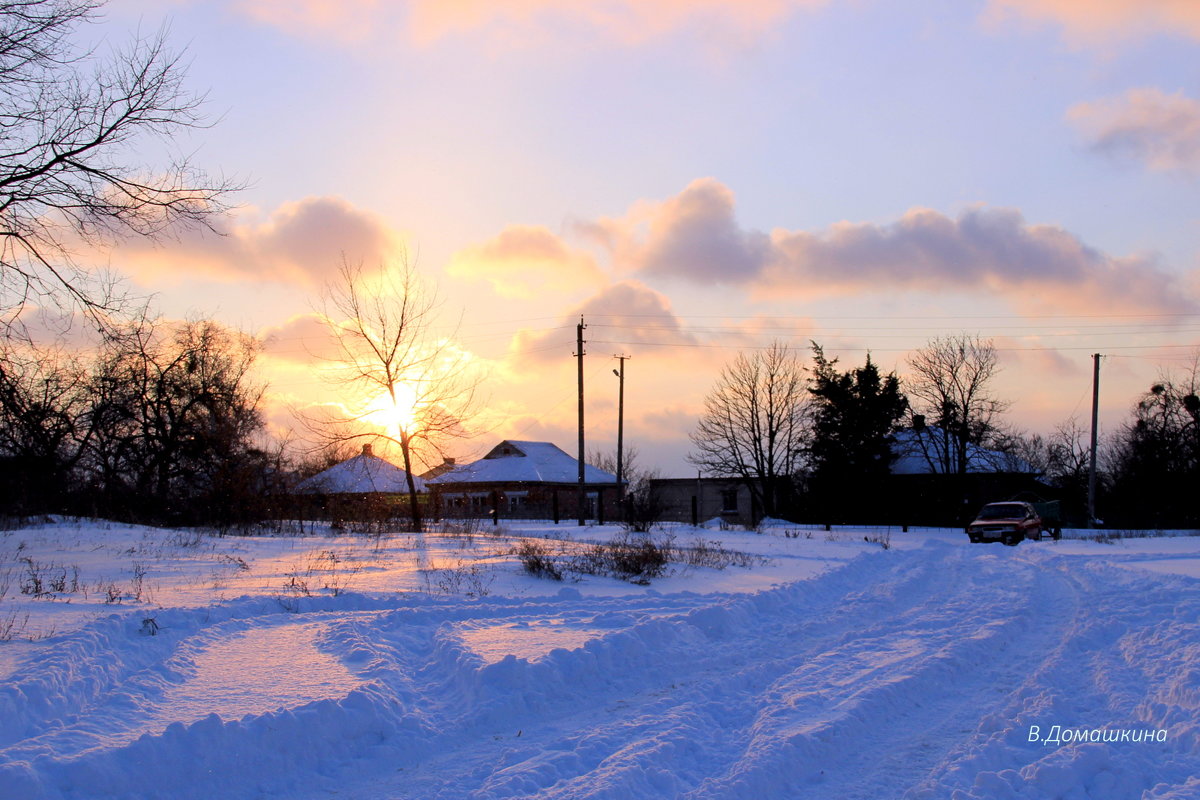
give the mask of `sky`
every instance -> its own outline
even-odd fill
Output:
[[[691,475],[688,437],[722,367],[739,352],[783,340],[805,354],[812,340],[849,367],[866,356],[904,377],[907,354],[933,337],[966,332],[994,339],[1003,367],[995,385],[1013,424],[1036,433],[1090,413],[1092,353],[1102,353],[1101,420],[1107,432],[1126,420],[1136,397],[1166,370],[1184,371],[1200,344],[1197,180],[1200,169],[1200,6],[1189,0],[792,0],[408,0],[113,0],[91,35],[112,45],[161,28],[187,62],[188,88],[206,93],[210,125],[179,144],[200,164],[246,183],[218,236],[185,232],[163,242],[128,241],[103,257],[170,317],[210,316],[265,338],[259,365],[273,425],[287,428],[290,410],[339,401],[339,387],[321,379],[322,328],[315,315],[342,259],[372,267],[409,259],[441,299],[444,332],[485,376],[476,438],[454,445],[459,458],[475,457],[500,438],[550,440],[573,452],[575,440],[575,324],[584,316],[588,443],[612,450],[616,433],[615,353],[632,356],[626,363],[625,440],[665,476]]]

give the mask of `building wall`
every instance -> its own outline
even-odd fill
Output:
[[[700,478],[696,479],[657,479],[649,482],[664,510],[663,519],[670,521],[702,523],[718,517],[728,523],[751,527],[757,524],[760,514],[753,503],[750,490],[743,481],[733,478]],[[696,498],[696,520],[692,516],[692,497]]]
[[[578,485],[566,484],[504,483],[495,484],[471,483],[467,484],[435,484],[432,488],[436,513],[448,518],[463,517],[489,518],[498,515],[499,519],[543,519],[574,520],[578,518]],[[589,484],[586,490],[585,517],[590,520],[614,521],[621,518],[617,485]]]

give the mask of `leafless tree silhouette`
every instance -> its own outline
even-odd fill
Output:
[[[29,302],[83,310],[99,327],[123,304],[114,282],[87,270],[72,256],[76,247],[102,244],[127,235],[158,236],[184,225],[211,226],[214,216],[226,210],[222,199],[237,186],[225,179],[211,177],[191,163],[187,156],[167,155],[164,164],[151,164],[150,149],[174,150],[172,139],[187,130],[205,126],[201,97],[183,88],[184,67],[179,56],[167,50],[164,32],[137,39],[108,56],[80,49],[74,40],[78,28],[96,17],[101,0],[8,0],[0,4],[0,323],[9,328]]]
[[[934,472],[963,475],[985,455],[983,450],[1001,430],[999,417],[1009,405],[995,396],[991,384],[1000,369],[993,341],[966,334],[933,339],[908,359],[912,374],[905,386],[914,411],[923,414],[935,427],[916,439],[916,444]]]
[[[724,368],[714,388],[705,401],[705,411],[691,437],[694,448],[688,460],[710,475],[741,477],[745,481],[754,500],[763,513],[769,516],[779,514],[783,488],[801,466],[808,433],[808,385],[800,359],[785,344],[777,342],[767,349],[740,355]]]
[[[435,291],[423,282],[406,255],[395,264],[383,267],[376,275],[364,272],[362,265],[342,261],[337,282],[327,287],[323,312],[340,354],[329,373],[333,381],[365,398],[386,396],[388,406],[399,411],[380,432],[367,418],[371,412],[365,406],[352,409],[349,415],[324,418],[316,428],[327,446],[330,441],[367,438],[389,442],[399,448],[407,478],[413,528],[420,531],[422,522],[414,475],[418,460],[427,464],[442,457],[446,442],[469,435],[466,424],[475,413],[478,379],[473,376],[465,354],[456,348],[450,337],[437,332],[440,302]]]

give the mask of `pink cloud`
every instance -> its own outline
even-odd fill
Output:
[[[661,202],[639,201],[622,217],[575,223],[573,232],[607,251],[616,272],[651,279],[672,278],[702,285],[742,286],[762,296],[794,295],[815,296],[855,293],[981,291],[1008,298],[1024,310],[1123,311],[1180,312],[1200,307],[1196,294],[1183,278],[1162,269],[1151,255],[1111,256],[1092,247],[1060,226],[1028,223],[1016,209],[976,207],[952,217],[930,209],[913,208],[891,224],[841,222],[820,230],[774,230],[770,235],[744,227],[737,221],[733,192],[713,178],[695,180],[678,195]]]
[[[1157,171],[1195,171],[1200,169],[1200,102],[1181,93],[1167,94],[1155,88],[1134,89],[1119,97],[1074,105],[1066,116],[1083,134],[1092,148],[1115,156],[1132,158]]]
[[[132,273],[140,279],[159,282],[172,279],[203,278],[236,282],[271,281],[317,285],[333,277],[343,258],[372,267],[393,260],[405,250],[401,237],[377,216],[336,197],[312,197],[278,207],[266,220],[256,220],[251,213],[225,220],[217,232],[193,229],[181,232],[176,238],[157,243],[142,238],[125,241],[113,252],[113,264]]]
[[[636,264],[639,272],[657,276],[681,276],[704,282],[739,283],[760,273],[770,258],[771,242],[765,234],[741,228],[735,217],[734,193],[714,178],[693,180],[679,195],[655,206],[649,206],[640,212],[645,218],[644,226],[625,223],[626,231],[615,238],[620,242],[616,253],[618,262]],[[609,223],[614,230],[619,229],[623,223]]]
[[[229,0],[241,14],[294,35],[330,37],[341,43],[358,43],[377,36],[404,37],[426,45],[452,35],[482,30],[494,41],[510,43],[557,39],[567,32],[629,44],[641,44],[682,28],[695,27],[730,40],[744,41],[757,37],[797,10],[822,6],[829,0],[509,0],[500,3],[489,0],[410,0],[406,4],[377,0]]]
[[[986,18],[993,21],[1015,18],[1061,25],[1069,41],[1082,44],[1138,37],[1154,33],[1170,33],[1200,38],[1200,5],[1192,0],[990,0]]]
[[[343,44],[360,42],[379,30],[381,19],[389,11],[389,4],[380,0],[233,0],[233,5],[242,13],[255,21],[275,27],[293,35],[310,35],[319,34],[330,37]]]
[[[798,8],[821,6],[826,0],[514,0],[498,3],[488,0],[414,0],[411,5],[413,31],[422,40],[433,40],[457,31],[494,27],[526,32],[559,28],[585,29],[628,44],[641,43],[692,23],[722,26],[744,36],[752,36],[768,29]]]
[[[841,223],[821,232],[776,231],[772,236],[777,256],[763,274],[758,288],[809,294],[904,290],[938,292],[949,290],[982,290],[1005,296],[1027,310],[1067,309],[1079,312],[1144,311],[1190,311],[1200,304],[1183,294],[1179,279],[1160,269],[1151,257],[1111,257],[1087,245],[1076,236],[1058,226],[1028,224],[1016,209],[974,208],[953,218],[928,209],[913,209],[893,224]]]
[[[548,331],[519,333],[514,343],[514,352],[542,359],[555,359],[573,350],[575,327],[580,317],[584,317],[587,324],[586,339],[597,347],[615,352],[630,343],[648,346],[687,345],[696,343],[695,337],[687,332],[672,310],[667,297],[635,281],[623,281],[607,287],[568,312],[559,327]]]

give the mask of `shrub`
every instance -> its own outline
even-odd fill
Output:
[[[490,587],[496,576],[484,567],[476,563],[466,564],[460,559],[454,567],[436,567],[420,571],[428,594],[440,593],[446,595],[462,594],[471,598],[482,598],[490,595]]]
[[[883,550],[890,550],[890,531],[885,531],[885,532],[874,535],[863,536],[865,542],[879,544]]]
[[[513,551],[527,573],[536,577],[543,577],[558,581],[563,580],[563,570],[545,543],[526,540],[517,545]]]
[[[624,502],[624,516],[622,525],[626,532],[648,533],[659,523],[665,511],[665,505],[656,491],[652,488],[647,480],[643,480],[632,490],[626,496]]]
[[[609,576],[640,583],[647,583],[649,578],[662,577],[670,560],[670,540],[660,544],[651,537],[641,535],[634,537],[625,534],[605,543],[592,545],[571,558],[568,565],[570,571],[585,574]]]

